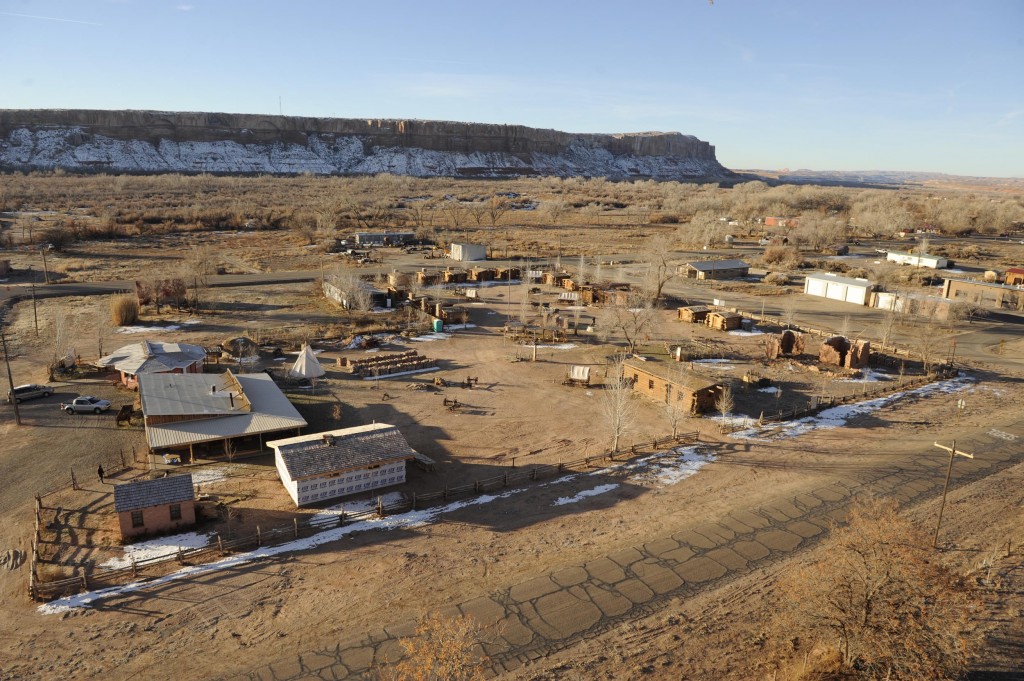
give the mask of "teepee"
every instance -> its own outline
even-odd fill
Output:
[[[318,361],[310,346],[305,343],[297,359],[288,373],[289,377],[296,378],[315,379],[325,375],[325,371]]]

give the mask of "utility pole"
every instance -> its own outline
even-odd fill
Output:
[[[50,285],[50,282],[48,274],[48,270],[46,260],[46,250],[44,246],[40,250],[41,252],[43,263],[45,283]]]
[[[31,276],[30,283],[34,322],[35,335],[38,339],[39,332],[38,325],[37,306],[36,302],[35,287],[34,282],[35,276],[31,266],[29,266],[29,271]]]
[[[16,424],[20,426],[22,424],[18,402],[14,394],[14,385],[7,348],[5,333],[0,329],[0,344],[2,344],[10,389],[10,396],[12,404],[14,408],[15,418]]]
[[[962,456],[966,458],[974,459],[974,455],[967,452],[957,451],[956,446],[956,441],[954,440],[951,447],[947,447],[938,443],[934,443],[934,446],[944,450],[949,451],[950,455],[944,487],[942,499],[933,541],[933,548],[937,548],[938,537],[944,510],[953,463],[955,456]]]

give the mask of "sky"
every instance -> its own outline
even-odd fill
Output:
[[[619,2],[444,0],[333,1],[205,0],[0,0],[0,108],[75,108],[239,112],[324,117],[428,119],[522,125],[576,132],[679,131],[712,143],[722,164],[735,169],[895,170],[1024,178],[1024,0],[679,0]]]

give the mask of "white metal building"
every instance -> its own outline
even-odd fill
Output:
[[[920,254],[896,251],[889,251],[886,257],[887,261],[896,263],[902,265],[911,265],[917,267],[923,267],[935,269],[946,269],[949,265],[949,260],[943,257],[925,254]]]
[[[866,279],[841,277],[831,273],[818,273],[806,275],[803,293],[807,294],[862,305],[868,304],[871,292],[875,290],[876,286]]]
[[[457,243],[452,243],[450,246],[449,255],[451,259],[464,262],[471,261],[479,261],[487,259],[487,250],[485,245],[479,244]]]
[[[418,457],[417,452],[410,447],[396,426],[385,424],[372,424],[350,428],[328,431],[267,442],[275,451],[275,462],[282,483],[297,506],[313,503],[375,489],[405,483],[405,463]]]

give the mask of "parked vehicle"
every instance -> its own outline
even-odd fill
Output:
[[[109,409],[112,406],[110,401],[92,396],[79,396],[70,402],[60,404],[60,409],[69,414],[86,413],[93,413],[98,414]]]
[[[53,393],[53,388],[47,385],[29,384],[14,387],[13,391],[8,390],[8,402],[15,402],[19,403],[26,400],[51,396]]]

